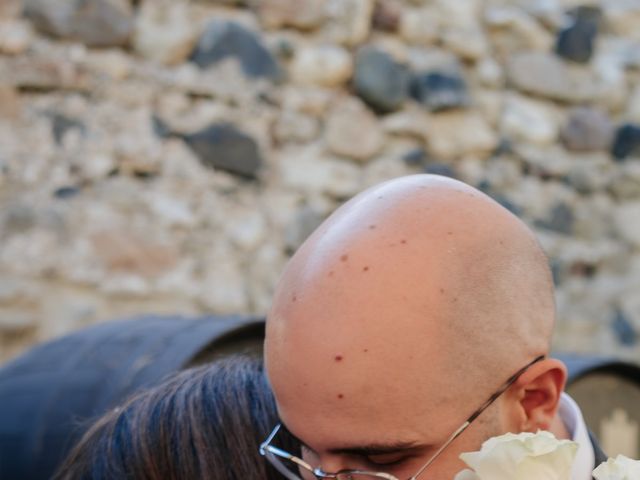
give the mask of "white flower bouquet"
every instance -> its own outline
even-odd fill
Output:
[[[559,440],[551,432],[539,431],[535,434],[527,432],[516,434],[508,433],[504,435],[492,438],[483,443],[480,451],[461,454],[460,458],[470,467],[457,474],[454,480],[570,480],[572,466],[578,447],[578,443],[568,440]],[[595,480],[640,480],[640,462],[620,455],[614,459],[610,459],[596,468],[593,473]]]

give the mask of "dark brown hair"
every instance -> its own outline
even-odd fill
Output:
[[[279,479],[283,478],[258,454],[258,447],[278,421],[275,404],[259,359],[236,357],[217,361],[213,364],[182,371],[158,386],[135,396],[124,404],[101,417],[89,430],[70,454],[55,478],[59,480],[112,480],[116,479],[139,480],[194,480],[203,479],[228,480]],[[297,454],[297,448],[292,439],[285,439],[282,448],[291,448]]]

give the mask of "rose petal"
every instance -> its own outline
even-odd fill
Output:
[[[454,478],[454,480],[480,480],[480,476],[479,478],[476,473],[471,470],[467,469],[465,469],[458,473]]]
[[[534,434],[527,432],[516,434],[509,433],[487,440],[482,446],[480,451],[460,454],[460,458],[474,470],[480,480],[569,480],[573,461],[578,447],[577,443],[567,440],[558,440],[550,432],[540,431]]]
[[[633,480],[640,479],[640,461],[631,459],[623,455],[619,455],[614,459],[610,458],[605,462],[600,465],[594,470],[593,475],[596,480]]]

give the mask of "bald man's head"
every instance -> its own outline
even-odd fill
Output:
[[[439,434],[438,427],[417,425],[415,418],[432,416],[436,410],[452,417],[487,397],[496,384],[535,357],[548,352],[554,320],[553,286],[546,258],[529,229],[511,213],[484,194],[460,182],[440,176],[418,175],[392,180],[365,191],[341,207],[315,231],[292,258],[280,280],[268,318],[265,360],[283,421],[304,440],[311,438],[317,450],[336,441],[328,419],[352,425],[343,441],[348,444],[381,435],[383,426],[398,428],[400,437],[410,439]],[[372,431],[364,432],[371,419],[377,419]],[[477,391],[477,398],[469,398],[468,391]]]

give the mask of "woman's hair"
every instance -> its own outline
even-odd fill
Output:
[[[258,452],[259,446],[278,422],[275,404],[260,360],[246,357],[232,357],[204,366],[182,371],[156,387],[136,395],[124,404],[101,417],[87,432],[69,455],[55,478],[59,480],[115,480],[120,479],[143,480],[196,480],[200,479],[223,480],[282,479]],[[295,454],[298,448],[291,438],[283,438],[281,446]]]

